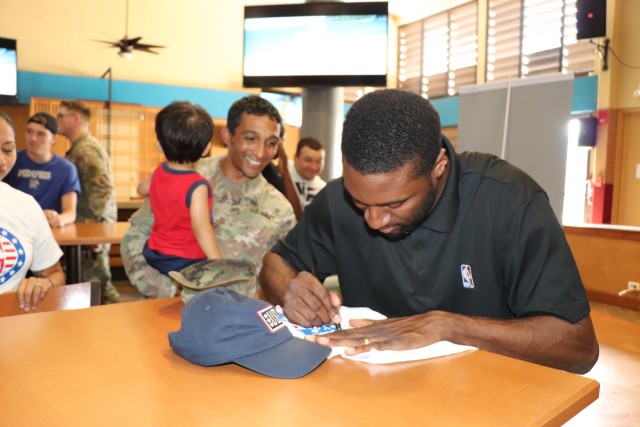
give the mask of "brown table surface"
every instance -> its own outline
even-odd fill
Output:
[[[63,227],[57,227],[51,228],[56,241],[60,246],[75,245],[90,245],[110,243],[119,243],[130,225],[128,221],[110,223],[100,222],[79,222],[67,225]]]
[[[67,225],[63,227],[57,227],[51,228],[56,241],[64,250],[66,262],[66,278],[67,284],[71,284],[83,282],[80,259],[82,246],[102,244],[116,244],[120,243],[124,235],[129,228],[130,224],[128,221],[110,223],[100,222],[79,222]]]
[[[177,297],[100,306],[77,310],[33,314],[0,318],[0,425],[95,426],[99,425],[172,426],[253,426],[267,424],[285,426],[510,426],[560,425],[599,397],[599,384],[591,379],[478,350],[429,360],[385,365],[371,365],[339,358],[329,359],[313,372],[299,379],[287,380],[266,377],[233,364],[214,367],[203,367],[192,364],[172,353],[166,333],[179,329],[182,304]]]

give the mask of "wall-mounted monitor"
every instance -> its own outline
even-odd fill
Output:
[[[0,36],[0,103],[16,103],[18,98],[17,89],[17,44],[15,39],[1,38]]]
[[[321,86],[386,86],[387,68],[388,22],[388,2],[376,2],[346,3],[340,2],[315,2],[311,3],[251,6],[245,6],[244,17],[244,43],[243,86],[248,87],[298,87]]]

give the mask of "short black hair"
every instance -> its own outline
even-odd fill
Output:
[[[256,95],[250,95],[242,98],[234,103],[229,109],[227,119],[227,127],[231,134],[235,134],[235,130],[240,123],[242,113],[245,113],[258,116],[262,116],[266,115],[283,127],[282,119],[277,109],[268,101]]]
[[[156,134],[167,160],[179,163],[194,163],[199,159],[212,138],[214,130],[214,126],[211,116],[201,106],[185,101],[176,101],[163,108],[156,116],[155,128]]]
[[[441,144],[441,129],[439,115],[428,100],[417,94],[395,89],[386,89],[369,93],[354,103],[347,114],[343,127],[341,148],[345,162],[363,175],[388,173],[396,170],[409,162],[415,162],[415,176],[428,174],[434,168]]]
[[[315,151],[322,150],[324,149],[323,145],[316,139],[311,137],[306,137],[301,139],[300,139],[298,143],[295,155],[299,156],[300,152],[304,147],[308,147],[313,150]]]

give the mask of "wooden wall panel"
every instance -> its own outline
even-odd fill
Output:
[[[154,128],[156,114],[160,111],[160,108],[125,104],[113,104],[109,112],[106,102],[96,101],[83,101],[88,105],[91,111],[91,120],[89,126],[89,130],[109,153],[113,172],[117,203],[127,202],[137,198],[136,187],[139,181],[150,175],[153,170],[164,158],[157,146]],[[30,114],[37,112],[46,112],[55,116],[61,100],[49,98],[32,98],[30,109]],[[63,136],[58,135],[53,151],[63,157],[70,147],[70,141]]]
[[[626,288],[628,281],[635,281],[640,282],[640,229],[630,230],[606,228],[574,227],[565,226],[564,231],[579,269],[583,282],[591,299],[632,309],[640,310],[640,292],[631,292],[619,297],[618,292]]]
[[[640,172],[640,108],[621,111],[619,118],[617,147],[617,166],[616,181],[614,185],[614,202],[618,204],[614,207],[615,219],[618,224],[640,226],[640,177],[636,175]]]
[[[16,141],[16,146],[18,151],[25,149],[25,139],[24,139],[26,127],[26,123],[29,117],[29,106],[20,104],[4,104],[0,105],[0,109],[10,117],[14,125]]]
[[[441,130],[442,134],[447,137],[455,149],[457,150],[458,146],[458,137],[457,139],[458,130],[457,126],[452,126],[448,127],[443,127]]]
[[[116,195],[119,206],[128,206],[128,202],[140,200],[136,192],[137,184],[150,175],[160,162],[166,160],[158,146],[155,131],[155,117],[162,108],[113,103],[110,115],[105,102],[83,101],[89,106],[92,115],[89,128],[90,133],[95,136],[109,153],[113,170]],[[29,115],[38,112],[46,112],[55,116],[61,100],[49,98],[32,98],[29,111],[19,119],[25,124]],[[227,124],[225,119],[214,119],[215,128],[210,156],[225,154],[227,150],[223,143],[220,131]],[[285,148],[289,158],[293,158],[296,146],[300,136],[298,127],[286,126]],[[59,135],[52,151],[63,157],[70,147],[68,139]],[[20,134],[24,136],[24,124]]]

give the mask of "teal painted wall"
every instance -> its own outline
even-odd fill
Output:
[[[180,100],[187,100],[201,105],[215,118],[226,118],[228,110],[232,103],[249,93],[155,84],[112,80],[112,102],[138,104],[146,106],[163,107],[173,101]],[[18,102],[22,104],[29,104],[32,97],[93,100],[98,101],[108,101],[108,78],[103,79],[20,71],[18,75]]]
[[[187,100],[202,105],[215,118],[226,118],[228,108],[233,102],[250,93],[155,84],[112,80],[112,102],[127,103],[149,106],[162,107],[176,100]],[[19,104],[29,104],[32,97],[107,101],[108,97],[108,79],[81,77],[22,71],[18,71],[18,84]],[[572,114],[582,114],[597,111],[597,76],[577,77],[574,81],[572,108]],[[440,114],[442,126],[456,126],[458,122],[458,97],[448,97],[432,100],[433,104]],[[349,109],[346,104],[345,113]]]

